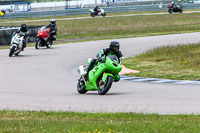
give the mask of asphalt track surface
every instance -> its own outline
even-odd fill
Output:
[[[78,94],[76,90],[77,83],[79,76],[77,72],[78,65],[85,64],[89,57],[94,57],[103,48],[107,47],[111,40],[102,40],[100,41],[95,41],[55,45],[50,49],[42,48],[37,50],[33,47],[26,48],[18,57],[8,57],[9,50],[0,50],[0,77],[1,75],[0,84],[0,109],[12,110],[59,111],[93,112],[124,112],[147,113],[170,114],[200,114],[200,96],[199,98],[200,91],[200,85],[190,85],[162,84],[138,82],[132,82],[124,80],[113,84],[113,85],[107,95],[99,96],[96,91],[89,92],[85,94]],[[192,43],[196,43],[200,41],[200,33],[190,33],[186,34],[180,34],[133,38],[121,39],[114,39],[120,42],[122,51],[125,57],[134,56],[156,47],[168,45],[172,45]]]

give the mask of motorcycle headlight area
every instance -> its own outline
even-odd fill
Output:
[[[21,39],[19,38],[14,38],[14,42],[17,43],[21,41]]]

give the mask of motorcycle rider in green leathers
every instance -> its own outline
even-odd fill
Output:
[[[109,48],[105,48],[98,53],[96,57],[98,58],[96,59],[92,59],[91,62],[86,71],[87,71],[86,76],[87,77],[88,77],[89,71],[93,69],[93,67],[99,62],[97,61],[101,62],[105,62],[106,61],[102,59],[102,57],[110,55],[114,55],[117,56],[117,57],[120,61],[122,56],[123,56],[120,50],[119,51],[120,46],[119,42],[115,41],[112,41],[109,46]],[[120,80],[120,76],[118,74],[117,78],[118,76],[117,80],[114,81],[116,82]]]

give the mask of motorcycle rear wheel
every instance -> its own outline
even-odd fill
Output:
[[[113,81],[113,77],[112,76],[108,76],[105,83],[101,84],[102,82],[102,78],[101,78],[97,81],[97,85],[99,89],[98,90],[98,94],[100,95],[104,95],[108,92],[112,85]]]
[[[53,40],[51,40],[48,42],[47,43],[46,47],[48,48],[52,48],[51,47],[53,43]]]
[[[9,57],[12,57],[13,53],[14,54],[16,46],[12,46],[12,48],[10,50]]]
[[[19,52],[14,55],[17,56],[18,56],[20,52]]]
[[[78,81],[77,87],[77,91],[81,94],[85,94],[87,91],[85,88],[85,84],[82,78],[82,76]]]

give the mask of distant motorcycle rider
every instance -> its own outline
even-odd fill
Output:
[[[55,19],[51,19],[50,22],[50,24],[46,25],[45,28],[50,28],[50,33],[52,40],[56,40],[57,33],[57,29],[56,20]]]
[[[21,26],[18,30],[13,33],[13,37],[16,33],[20,33],[20,32],[24,33],[24,37],[22,51],[23,51],[27,44],[29,36],[29,32],[26,24],[21,24]]]
[[[174,9],[176,5],[174,1],[172,1],[171,5],[171,9],[172,7]]]
[[[92,59],[92,60],[86,71],[87,73],[86,72],[86,77],[88,77],[89,71],[93,69],[93,67],[99,62],[97,61],[101,62],[105,62],[106,61],[102,59],[102,57],[110,55],[114,55],[118,57],[118,58],[120,61],[122,56],[123,56],[120,50],[119,51],[120,46],[119,42],[115,41],[112,41],[109,46],[109,48],[105,48],[98,53],[96,57],[98,58],[96,59]],[[118,75],[118,80],[116,81],[119,81],[119,77]]]
[[[97,4],[94,9],[94,13],[97,14],[98,14],[98,10],[100,10],[100,8]]]

